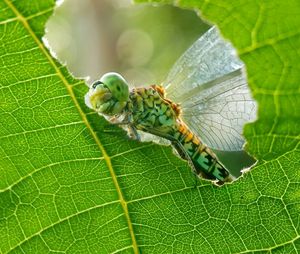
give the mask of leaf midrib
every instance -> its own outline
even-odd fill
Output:
[[[16,19],[20,21],[43,53],[46,57],[53,68],[65,86],[71,98],[83,121],[87,128],[90,132],[94,140],[101,151],[108,168],[111,176],[119,198],[119,202],[120,202],[125,215],[132,242],[132,246],[135,254],[139,253],[138,252],[137,242],[136,241],[132,223],[129,214],[127,203],[122,192],[112,165],[111,160],[109,156],[95,133],[81,108],[76,98],[71,86],[66,79],[52,58],[48,51],[43,44],[35,34],[28,23],[26,19],[18,10],[9,0],[4,0],[8,7],[13,11],[16,16]]]

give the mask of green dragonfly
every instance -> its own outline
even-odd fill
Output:
[[[233,181],[235,178],[218,159],[212,149],[231,151],[243,150],[244,140],[242,134],[243,127],[246,122],[253,121],[256,117],[256,103],[252,98],[244,75],[243,64],[238,58],[231,44],[222,39],[216,27],[212,27],[191,46],[177,61],[171,70],[163,86],[154,85],[147,87],[129,88],[128,84],[122,76],[116,73],[107,73],[93,83],[85,97],[85,101],[88,106],[103,116],[112,123],[119,124],[126,127],[130,136],[139,140],[142,132],[149,133],[169,141],[179,156],[183,159],[188,161],[196,175],[206,179],[214,180],[218,184]]]

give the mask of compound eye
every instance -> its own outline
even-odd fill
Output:
[[[97,81],[92,84],[92,88],[94,89],[99,85],[104,83],[100,81],[99,81]]]

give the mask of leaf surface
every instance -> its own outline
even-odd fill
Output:
[[[43,253],[52,252],[75,253],[138,253],[253,253],[297,253],[300,248],[300,186],[299,123],[300,113],[299,84],[300,6],[298,1],[207,1],[183,0],[175,2],[182,7],[199,9],[206,18],[218,25],[224,37],[231,40],[246,65],[249,83],[255,98],[259,104],[259,120],[247,126],[244,132],[248,142],[247,150],[259,160],[253,170],[233,184],[219,188],[202,180],[196,189],[188,166],[173,155],[170,148],[147,143],[140,143],[128,140],[123,131],[110,125],[84,105],[83,96],[87,90],[83,81],[74,79],[65,68],[54,59],[41,41],[45,23],[53,11],[54,1],[0,0],[0,7],[0,176],[0,253]],[[173,3],[173,1],[154,1],[162,3]]]

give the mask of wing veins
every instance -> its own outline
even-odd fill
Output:
[[[226,82],[226,81],[231,79],[234,77],[241,76],[242,74],[242,69],[240,68],[223,76],[207,82],[190,90],[190,91],[185,94],[181,96],[182,100],[182,101],[178,103],[181,103],[188,99],[192,96],[199,93],[200,92],[216,86],[221,83]],[[227,90],[225,92],[233,89],[240,86],[240,85],[235,87],[231,87]]]

